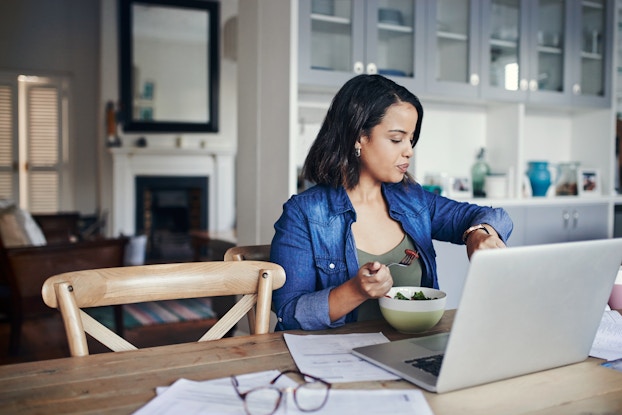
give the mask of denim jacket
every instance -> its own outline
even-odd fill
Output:
[[[276,330],[296,329],[313,330],[337,327],[357,319],[357,309],[332,323],[329,318],[328,297],[330,290],[356,275],[360,267],[351,226],[356,220],[356,213],[344,188],[334,188],[322,185],[318,185],[291,197],[284,205],[282,215],[275,224],[275,234],[271,246],[271,261],[280,264],[286,271],[286,284],[273,293],[273,306],[278,320]],[[383,184],[382,191],[388,205],[390,217],[399,222],[404,230],[414,241],[422,262],[423,272],[421,286],[438,288],[437,272],[433,239],[463,245],[462,236],[464,231],[474,224],[487,223],[495,229],[503,241],[507,241],[513,227],[512,221],[503,209],[487,207],[451,200],[424,190],[419,184]]]

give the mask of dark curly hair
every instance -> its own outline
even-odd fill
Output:
[[[349,190],[358,184],[360,171],[359,159],[354,154],[355,143],[363,136],[369,135],[374,127],[382,122],[383,117],[390,106],[400,102],[410,103],[416,108],[418,115],[412,145],[414,147],[419,138],[423,114],[423,108],[418,98],[404,87],[380,75],[358,75],[344,84],[333,99],[320,130],[309,151],[302,169],[302,177],[313,183],[336,187],[343,186]],[[413,180],[410,175],[406,174],[404,180]]]

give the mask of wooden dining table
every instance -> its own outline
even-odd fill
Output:
[[[156,387],[169,385],[181,378],[199,381],[273,369],[284,370],[296,368],[281,332],[260,335],[231,337],[218,340],[170,345],[125,352],[95,354],[83,357],[73,357],[0,366],[0,414],[130,414],[154,398]],[[476,414],[480,415],[519,414],[583,414],[622,414],[622,372],[601,366],[603,360],[590,357],[579,363],[447,393],[439,394],[422,392],[435,415]],[[391,340],[415,336],[398,333],[382,320],[348,324],[339,328],[315,332],[289,331],[294,334],[382,333]],[[417,387],[403,380],[336,383],[334,388],[361,389],[399,388],[406,389]],[[456,311],[447,310],[438,325],[421,335],[449,331]]]

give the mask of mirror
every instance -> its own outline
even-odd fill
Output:
[[[120,71],[121,121],[124,131],[133,132],[218,132],[219,50],[219,5],[218,1],[196,0],[119,0],[120,24]]]

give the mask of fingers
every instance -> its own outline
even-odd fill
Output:
[[[363,270],[363,274],[368,277],[374,276],[382,267],[383,266],[380,262],[374,261],[376,262],[367,263],[363,265],[359,271]]]
[[[393,280],[388,267],[378,262],[364,264],[359,271],[357,281],[361,292],[368,298],[378,298],[384,296],[389,291],[393,284]]]
[[[467,241],[467,254],[469,259],[476,250],[483,249],[493,249],[506,248],[505,244],[499,237],[492,235],[486,235],[485,237],[475,238]]]

